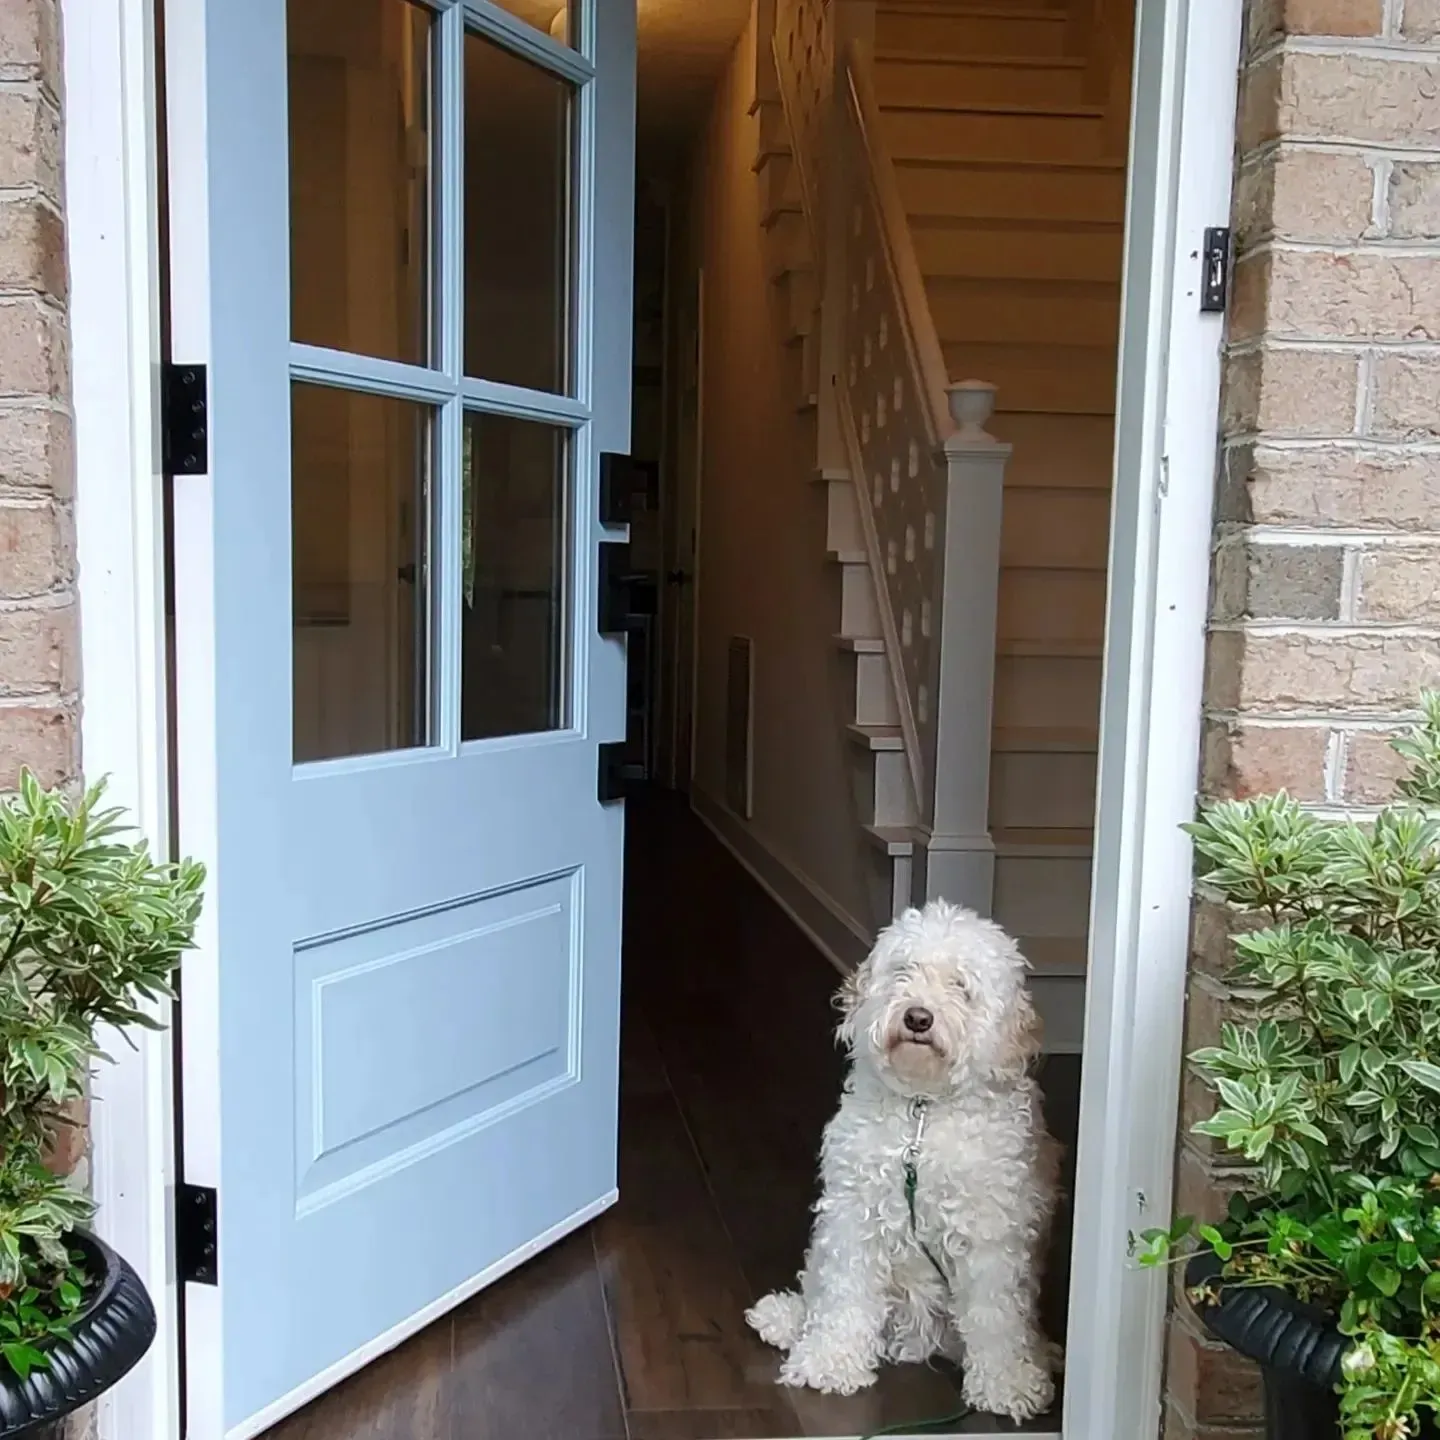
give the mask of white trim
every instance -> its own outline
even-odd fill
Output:
[[[495,1264],[444,1295],[384,1333],[225,1433],[225,1440],[252,1440],[337,1384],[396,1347],[473,1296],[612,1207],[619,1198],[619,1190],[613,1190],[520,1247]]]
[[[157,399],[153,378],[159,355],[159,244],[152,8],[143,0],[69,0],[61,7],[66,99],[65,162],[77,472],[76,516],[84,687],[82,742],[86,778],[110,777],[110,799],[127,809],[159,858],[168,850],[163,486],[158,468]],[[100,1440],[174,1440],[178,1435],[178,1328],[169,1197],[174,1175],[172,1050],[169,1033],[139,1032],[133,1040],[100,1037],[116,1063],[97,1069],[92,1112],[93,1181],[99,1232],[135,1265],[156,1304],[159,1336],[144,1362],[96,1406]]]
[[[1139,0],[1117,445],[1085,1047],[1064,1426],[1066,1440],[1153,1440],[1159,1430],[1167,1282],[1161,1271],[1140,1271],[1129,1257],[1130,1235],[1169,1216],[1188,953],[1193,854],[1180,824],[1193,816],[1197,779],[1222,341],[1221,317],[1198,313],[1199,241],[1203,227],[1228,223],[1242,0]]]

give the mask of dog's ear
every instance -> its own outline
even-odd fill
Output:
[[[871,962],[869,957],[846,976],[834,997],[834,1004],[840,1016],[836,1031],[837,1041],[848,1049],[855,1039],[855,1015],[868,987],[871,973]]]
[[[986,1067],[991,1077],[1000,1081],[1015,1082],[1023,1078],[1042,1049],[1043,1024],[1033,1005],[1028,988],[1022,980],[995,1028]]]

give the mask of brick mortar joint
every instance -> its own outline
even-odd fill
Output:
[[[1408,728],[1416,722],[1418,715],[1414,713],[1379,712],[1362,715],[1346,712],[1313,712],[1309,711],[1279,712],[1258,709],[1254,711],[1206,706],[1202,711],[1205,721],[1249,726],[1258,729],[1337,729],[1356,734],[1378,734]]]
[[[53,689],[30,695],[0,694],[0,722],[6,711],[31,710],[47,710],[61,715],[71,712],[79,713],[80,695],[78,690],[58,690]]]
[[[78,600],[76,578],[71,577],[60,584],[45,590],[22,595],[0,597],[0,616],[57,613],[74,607]]]
[[[1222,522],[1215,527],[1212,547],[1216,555],[1236,550],[1257,549],[1326,549],[1378,554],[1411,549],[1421,552],[1440,549],[1440,530],[1407,531],[1403,530],[1355,532],[1320,529],[1308,530],[1301,527],[1278,527],[1259,523]]]
[[[1267,235],[1237,256],[1237,265],[1274,256],[1300,256],[1309,255],[1338,260],[1360,258],[1393,260],[1440,259],[1440,240],[1425,238],[1412,241],[1390,236],[1379,236],[1338,240],[1299,240]],[[1389,158],[1376,156],[1376,161]]]
[[[1384,356],[1410,357],[1440,362],[1440,339],[1424,339],[1369,337],[1322,337],[1270,329],[1255,336],[1226,342],[1224,353],[1226,358],[1238,360],[1253,356],[1278,353],[1352,356],[1360,358]]]
[[[73,502],[69,500],[60,500],[47,493],[37,493],[33,490],[0,488],[0,510],[31,510],[65,514],[73,512]]]
[[[1440,62],[1440,41],[1419,41],[1396,35],[1360,37],[1291,34],[1281,32],[1242,59],[1242,73],[1259,70],[1278,59],[1301,56],[1372,59],[1410,64],[1432,64]]]

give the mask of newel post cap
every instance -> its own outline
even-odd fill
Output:
[[[947,453],[982,450],[1009,454],[1010,447],[997,440],[985,427],[994,412],[997,388],[993,383],[970,379],[947,385],[947,396],[951,415],[956,427],[945,443]]]

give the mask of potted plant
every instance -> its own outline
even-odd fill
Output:
[[[182,953],[192,944],[203,876],[199,865],[155,865],[142,845],[124,841],[119,811],[100,809],[102,786],[75,800],[42,788],[27,772],[16,795],[0,802],[0,1438],[37,1433],[114,1385],[142,1357],[155,1335],[155,1314],[142,1283],[125,1261],[83,1228],[93,1209],[85,1195],[50,1163],[65,1143],[97,1058],[96,1027],[156,1026],[142,1004],[170,994],[169,979]]]
[[[1242,1156],[1243,1188],[1220,1223],[1199,1226],[1181,1216],[1168,1232],[1150,1232],[1142,1260],[1154,1264],[1186,1253],[1187,1295],[1210,1331],[1262,1365],[1271,1440],[1392,1440],[1434,1434],[1440,1402],[1440,819],[1440,696],[1424,696],[1422,721],[1394,747],[1409,764],[1394,803],[1364,823],[1316,818],[1284,794],[1210,805],[1193,826],[1202,887],[1244,915],[1230,978],[1250,1014],[1222,1027],[1219,1044],[1193,1053],[1190,1063],[1218,1097],[1218,1110],[1194,1128]]]

